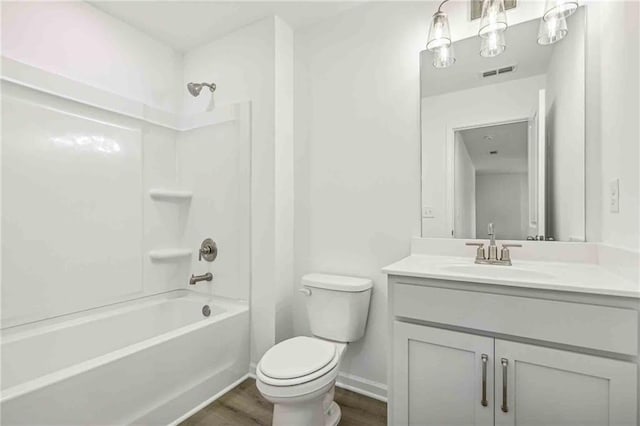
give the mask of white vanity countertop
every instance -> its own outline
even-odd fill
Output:
[[[414,254],[383,268],[383,272],[390,275],[406,276],[470,282],[526,288],[627,297],[640,298],[640,286],[638,282],[631,281],[611,272],[599,264],[587,263],[513,260],[513,266],[476,265],[473,258],[449,256]]]

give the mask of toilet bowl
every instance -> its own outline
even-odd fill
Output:
[[[341,358],[346,348],[346,343],[333,342],[313,337],[299,336],[282,342],[267,351],[256,368],[257,384],[258,389],[265,398],[274,404],[273,425],[318,425],[335,426],[340,420],[340,409],[333,399],[333,391]]]
[[[261,359],[256,368],[256,385],[263,397],[274,404],[273,425],[334,426],[338,424],[341,416],[340,407],[333,400],[335,383],[341,359],[347,347],[347,343],[360,339],[364,333],[368,311],[372,283],[369,279],[320,274],[308,274],[303,277],[303,292],[306,296],[306,302],[310,325],[314,337],[300,336],[283,341],[270,348]]]

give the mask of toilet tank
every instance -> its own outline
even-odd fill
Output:
[[[306,306],[312,334],[318,337],[340,342],[352,342],[358,340],[364,335],[368,314],[372,285],[371,279],[325,274],[313,273],[302,276],[303,291],[306,295]]]

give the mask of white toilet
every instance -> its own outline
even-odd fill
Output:
[[[372,283],[369,279],[312,273],[305,275],[302,279],[303,288],[299,290],[306,294],[306,306],[313,337],[299,336],[280,342],[266,352],[256,367],[257,388],[264,397],[274,404],[273,426],[336,426],[341,416],[340,407],[333,401],[335,380],[337,376],[339,364],[348,342],[356,341],[364,335],[368,313]]]

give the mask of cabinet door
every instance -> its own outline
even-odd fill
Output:
[[[541,426],[626,426],[637,425],[637,385],[636,364],[570,352],[511,342],[495,340],[495,415],[496,425]]]
[[[479,336],[399,322],[395,321],[394,325],[392,419],[394,425],[447,426],[493,425],[494,410],[493,405],[493,339]]]

